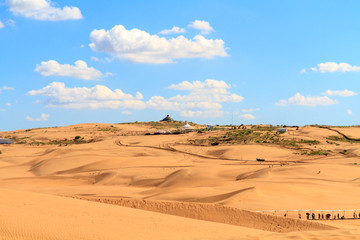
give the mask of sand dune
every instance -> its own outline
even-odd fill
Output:
[[[291,128],[281,136],[290,142],[303,142],[295,146],[251,142],[244,144],[221,144],[217,146],[202,144],[191,144],[188,140],[223,136],[227,130],[201,133],[196,132],[176,135],[144,135],[145,132],[155,132],[154,126],[143,124],[98,124],[94,123],[55,128],[24,130],[0,133],[2,137],[10,135],[17,138],[18,145],[0,145],[0,186],[5,197],[0,205],[7,214],[0,214],[1,225],[0,236],[6,239],[57,239],[118,239],[119,233],[131,239],[168,239],[174,231],[177,235],[173,239],[323,239],[324,234],[332,239],[345,239],[350,236],[354,239],[360,235],[358,221],[320,221],[336,228],[331,231],[329,226],[319,225],[319,221],[297,221],[297,211],[289,212],[288,218],[283,218],[283,212],[272,213],[267,217],[253,211],[268,210],[324,209],[359,209],[360,144],[347,141],[336,141],[330,139],[336,132],[316,127]],[[135,224],[122,219],[122,214],[134,215],[144,229],[147,222],[151,222],[156,231],[138,230]],[[358,137],[359,127],[335,128],[353,137]],[[93,213],[104,223],[97,229],[85,218]],[[66,222],[81,225],[79,232],[71,231],[68,236],[64,229],[69,227]],[[90,143],[81,144],[71,141],[77,135]],[[32,218],[19,218],[23,206]],[[112,221],[125,225],[120,229],[110,226]],[[58,226],[64,223],[60,230],[49,227],[50,223]],[[63,198],[58,195],[77,197],[85,200]],[[154,212],[124,208],[119,206],[134,207]],[[300,154],[304,152],[317,152],[321,155]],[[265,158],[265,162],[257,162],[256,157]],[[110,231],[108,235],[101,235],[100,231]],[[346,218],[352,217],[352,212],[346,212]],[[202,230],[196,234],[195,224]],[[53,218],[47,217],[48,211]],[[102,204],[110,203],[121,206]],[[183,229],[190,229],[185,234]],[[11,211],[16,214],[12,218]]]

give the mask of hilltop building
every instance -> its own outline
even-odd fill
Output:
[[[174,121],[168,114],[164,119],[160,120],[163,121]]]

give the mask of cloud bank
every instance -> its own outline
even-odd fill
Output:
[[[181,95],[179,94],[172,97],[166,98],[162,96],[152,96],[149,100],[144,100],[144,96],[140,92],[136,92],[135,96],[125,93],[119,89],[112,90],[105,86],[101,85],[97,85],[91,88],[83,87],[78,87],[70,88],[66,87],[64,83],[58,82],[54,82],[41,89],[29,91],[27,94],[31,96],[41,96],[46,97],[45,103],[47,107],[55,107],[75,109],[100,109],[107,108],[114,109],[135,110],[146,109],[177,111],[180,112],[180,116],[191,118],[206,117],[219,117],[223,115],[222,107],[224,102],[239,102],[243,100],[243,97],[232,93],[228,90],[232,87],[223,81],[208,79],[202,82],[198,81],[189,82],[185,81],[178,84],[173,84],[167,88],[178,91],[186,91],[186,93]],[[124,115],[131,111],[123,111]]]

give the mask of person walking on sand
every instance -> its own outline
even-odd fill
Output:
[[[320,220],[321,216],[319,212],[318,217],[319,221]]]
[[[301,219],[301,213],[298,214],[299,219]]]
[[[315,213],[312,213],[312,220],[315,220]]]

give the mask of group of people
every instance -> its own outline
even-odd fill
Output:
[[[343,214],[341,217],[339,213],[333,215],[329,213],[326,214],[322,213],[318,213],[316,219],[316,215],[317,214],[313,213],[306,212],[306,216],[307,220],[314,220],[318,219],[319,220],[328,220],[335,219],[333,220],[340,219],[345,219],[345,217]],[[354,219],[359,218],[360,220],[360,211],[357,218],[357,216],[356,212],[353,213],[353,217]],[[302,215],[299,211],[298,216],[300,220],[302,217]],[[287,216],[286,213],[284,214],[285,218]]]

